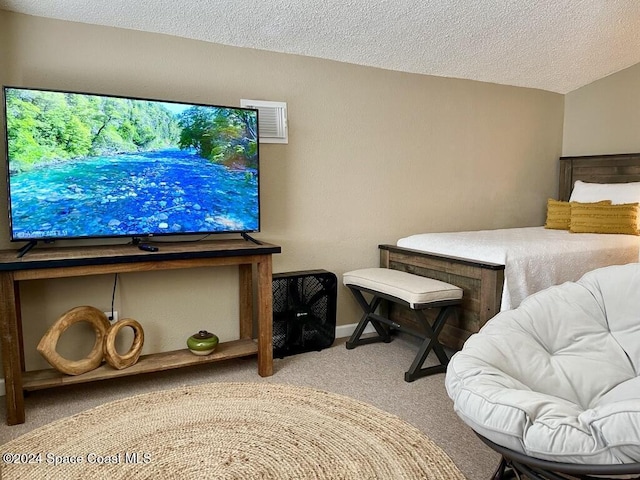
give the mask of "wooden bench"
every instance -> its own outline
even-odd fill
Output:
[[[363,315],[354,332],[345,345],[348,350],[360,345],[382,341],[386,343],[391,341],[389,327],[423,339],[421,346],[409,369],[405,374],[405,381],[410,382],[428,375],[445,372],[450,359],[437,339],[448,317],[461,302],[463,292],[461,288],[441,281],[387,268],[366,268],[343,273],[343,283],[350,289],[363,311]],[[419,323],[424,326],[427,336],[399,324],[375,312],[383,299],[407,306],[414,312]],[[432,349],[440,361],[439,365],[423,368],[423,364]],[[439,311],[432,326],[423,311],[436,307]],[[378,334],[375,336],[360,338],[370,322]],[[372,296],[370,301],[365,300],[364,292]]]

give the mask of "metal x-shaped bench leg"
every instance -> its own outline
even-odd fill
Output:
[[[371,302],[367,302],[361,292],[355,288],[349,287],[364,312],[364,313],[354,332],[346,344],[346,349],[352,349],[359,345],[367,344],[382,341],[386,343],[390,342],[391,338],[387,328],[383,324],[372,317],[383,298],[374,295]],[[369,322],[373,325],[378,335],[374,337],[368,337],[364,339],[360,338]]]
[[[446,322],[448,316],[453,310],[454,306],[448,306],[441,309],[432,327],[429,323],[423,310],[414,310],[415,313],[427,332],[427,335],[414,359],[410,368],[405,374],[405,382],[411,382],[422,377],[433,374],[445,372],[449,359],[438,339],[440,333]],[[440,365],[424,368],[421,367],[432,349],[440,361]]]

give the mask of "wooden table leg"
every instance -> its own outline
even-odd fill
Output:
[[[240,331],[239,333],[240,339],[249,339],[253,338],[253,289],[252,268],[252,264],[241,264],[239,267],[239,305]]]
[[[22,385],[22,348],[18,311],[16,304],[16,288],[12,273],[7,273],[0,273],[0,346],[2,350],[2,358],[4,373],[6,395],[7,417],[7,424],[12,425],[25,423],[24,396]]]
[[[257,271],[258,323],[258,372],[260,376],[264,377],[273,375],[273,341],[272,337],[273,327],[272,298],[273,294],[272,285],[272,259],[270,255],[264,255],[257,265]]]

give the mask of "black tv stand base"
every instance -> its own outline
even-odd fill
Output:
[[[36,240],[32,240],[18,250],[17,258],[21,258],[33,248],[36,246],[37,242]]]
[[[255,239],[248,234],[244,232],[240,234],[246,241],[250,241],[257,245],[261,245],[263,244],[259,241]]]

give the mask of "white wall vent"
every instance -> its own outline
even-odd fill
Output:
[[[279,143],[288,144],[287,108],[286,102],[265,101],[257,100],[241,99],[240,102],[241,107],[253,108],[258,110],[259,128],[259,139],[260,143]]]

